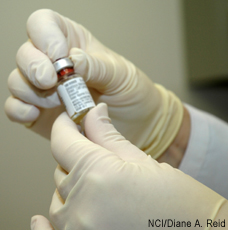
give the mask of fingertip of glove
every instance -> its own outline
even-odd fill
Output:
[[[12,97],[9,97],[6,101],[5,106],[4,104],[4,109],[7,116],[11,121],[25,124],[26,123],[32,123],[36,120],[37,120],[40,114],[40,110],[36,107],[32,105],[24,103],[21,101]]]
[[[63,57],[68,56],[68,44],[66,36],[64,35],[65,27],[64,17],[63,17],[54,11],[47,9],[41,9],[31,14],[27,21],[27,32],[29,37],[36,48],[37,48],[49,57],[53,62],[58,59]]]
[[[35,11],[28,17],[27,23],[27,27],[32,26],[33,28],[34,19],[35,21],[38,17],[39,18],[45,14],[51,14],[55,11],[53,11],[49,9],[39,9]]]
[[[90,111],[92,112],[87,115],[90,116],[91,116],[93,120],[102,120],[102,121],[110,123],[111,121],[110,117],[109,119],[108,111],[108,107],[106,103],[100,103]]]
[[[71,120],[67,114],[68,113],[64,112],[60,114],[55,121],[53,125],[53,128],[57,127],[56,126],[60,125],[64,122],[65,123],[71,121]]]
[[[102,102],[103,103],[100,103],[96,106],[98,111],[99,111],[100,114],[104,114],[108,116],[108,107],[106,103]]]
[[[103,121],[101,122],[107,123],[111,123],[111,118],[109,116],[108,111],[108,107],[106,103],[101,103],[99,104],[97,110],[98,108],[98,112],[99,118]]]
[[[52,150],[54,145],[55,146],[55,143],[53,146],[53,143],[59,142],[59,140],[61,140],[62,133],[66,133],[66,130],[69,126],[69,122],[71,122],[71,120],[67,114],[68,113],[64,112],[60,114],[54,122],[52,127],[51,134],[51,146]],[[56,140],[57,138],[57,142]]]
[[[44,216],[40,215],[36,215],[32,217],[30,222],[30,226],[31,230],[36,230],[43,229],[41,230],[48,229],[53,229],[52,225],[51,224]]]
[[[88,71],[88,67],[87,56],[84,50],[77,48],[72,48],[70,51],[70,58],[74,64],[74,68],[77,72],[79,74],[84,77],[86,76]]]
[[[77,124],[73,122],[66,112],[62,112],[55,121],[53,125],[51,135],[51,140],[54,137],[68,133],[73,132],[75,132],[75,129],[78,130]]]
[[[111,122],[111,120],[108,115],[108,109],[107,104],[103,103],[100,103],[89,112],[86,116],[84,122],[85,131],[86,135],[90,135],[88,134],[92,131],[91,130],[101,129],[101,125],[106,124],[110,124]]]
[[[31,230],[35,230],[36,224],[37,224],[37,220],[38,216],[33,216],[31,219],[30,226]]]

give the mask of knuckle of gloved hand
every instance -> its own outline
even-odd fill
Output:
[[[59,175],[61,171],[62,170],[60,166],[59,165],[55,170],[54,175],[54,179],[57,189],[58,192],[61,197],[65,200],[67,196],[68,192],[67,193],[68,189],[67,176],[60,177]]]
[[[86,176],[85,180],[88,184],[91,190],[92,194],[96,195],[95,196],[99,194],[104,194],[104,195],[108,193],[110,188],[114,188],[116,183],[115,173],[112,172],[108,170],[106,172],[101,170],[97,171],[92,171],[86,175]]]
[[[94,170],[95,171],[92,171],[88,173],[87,174],[85,178],[85,182],[89,184],[90,186],[91,184],[91,189],[95,190],[93,191],[100,190],[107,184],[108,180],[107,174],[106,176],[105,173],[104,173],[100,171],[99,172]]]
[[[49,216],[50,220],[54,223],[57,218],[58,220],[58,216],[59,216],[57,211],[51,206],[49,210]]]
[[[52,208],[50,208],[49,213],[49,218],[52,223],[56,226],[59,226],[61,222],[61,215],[60,211]],[[59,227],[58,229],[60,229]]]
[[[66,180],[63,179],[58,185],[57,183],[57,189],[61,197],[62,197],[65,201],[69,193],[68,188],[68,182],[67,184]]]
[[[49,211],[49,216],[50,220],[54,223],[59,219],[60,213],[58,209],[54,208],[53,204],[52,206],[51,204]]]
[[[51,204],[49,211],[49,216],[50,220],[54,225],[60,227],[57,229],[62,229],[61,226],[63,224],[63,220],[64,216],[63,213],[63,209],[61,207],[57,208],[56,205]]]

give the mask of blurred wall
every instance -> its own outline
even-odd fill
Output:
[[[49,0],[41,0],[37,1],[25,0],[18,1],[14,0],[1,1],[0,14],[0,45],[1,49],[0,56],[1,81],[0,85],[1,93],[0,102],[1,106],[0,115],[1,120],[0,145],[0,220],[0,229],[15,229],[20,230],[29,229],[31,215],[39,214],[48,216],[48,211],[54,189],[53,175],[56,164],[51,155],[49,141],[42,138],[20,125],[10,122],[4,114],[4,102],[10,94],[7,88],[7,77],[16,66],[15,55],[20,45],[27,40],[26,29],[26,21],[29,15],[34,11],[41,8],[50,8],[80,23],[86,27],[102,42],[107,46],[126,57],[147,73],[152,80],[163,85],[174,92],[185,102],[212,113],[226,120],[228,113],[226,106],[227,88],[194,89],[190,88],[187,78],[188,73],[186,65],[185,34],[183,18],[183,1],[179,0],[140,0],[118,0],[112,1],[98,0],[94,1],[90,0],[59,1]]]

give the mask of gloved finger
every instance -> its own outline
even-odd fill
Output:
[[[29,104],[30,104],[43,108],[51,108],[59,106],[61,103],[56,91],[54,88],[49,90],[41,90],[37,88],[28,82],[20,72],[18,69],[15,69],[10,75],[8,79],[8,85],[9,89],[13,96]]]
[[[69,50],[72,59],[75,64],[74,69],[75,67],[76,72],[81,74],[85,79],[89,86],[99,89],[105,88],[110,90],[111,87],[116,87],[117,90],[119,86],[123,87],[123,80],[126,79],[115,78],[117,82],[113,82],[113,76],[116,76],[116,61],[113,53],[102,45],[97,39],[93,37],[91,33],[82,26],[50,10],[40,10],[33,13],[28,19],[27,28],[28,34],[34,46],[48,56],[53,62],[59,58],[69,56]],[[110,82],[113,84],[109,87]],[[121,60],[120,56],[117,60]],[[120,68],[122,72],[123,68]],[[124,75],[121,71],[121,75]],[[112,53],[112,55],[108,54]]]
[[[53,125],[51,143],[52,151],[55,158],[60,165],[56,169],[54,178],[55,180],[56,186],[62,199],[65,201],[73,188],[80,181],[82,181],[82,176],[89,174],[98,173],[100,169],[107,169],[107,171],[118,170],[122,167],[125,161],[129,162],[138,162],[139,158],[147,159],[147,155],[134,146],[116,131],[112,124],[110,124],[110,119],[107,114],[107,107],[105,104],[101,103],[91,110],[87,115],[84,122],[86,133],[89,133],[88,139],[81,135],[77,129],[75,123],[70,120],[68,116],[64,113],[59,116]],[[91,124],[96,122],[96,125]]]
[[[40,114],[37,120],[34,122],[29,126],[26,127],[30,128],[33,131],[46,138],[50,140],[50,137],[52,126],[57,117],[65,110],[65,109],[63,105],[55,108],[45,109],[39,108],[40,110]]]
[[[57,189],[56,189],[53,195],[51,203],[49,210],[49,215],[50,219],[54,224],[59,226],[60,223],[61,225],[61,221],[59,213],[62,208],[64,204],[64,201],[60,195]],[[60,227],[59,229],[61,229]]]
[[[68,189],[68,183],[66,183],[66,180],[65,180],[68,174],[60,165],[58,165],[55,170],[54,175],[54,179],[57,189],[57,190],[59,193],[62,199],[65,201],[68,195],[70,190],[72,190],[70,189],[72,188]]]
[[[108,115],[107,104],[101,103],[92,110],[92,111],[88,113],[85,119],[84,123],[85,133],[88,139],[110,151],[114,152],[125,161],[136,161],[143,156],[143,158],[147,155],[142,151],[140,151],[137,147],[133,145],[120,134],[111,123],[111,120]]]
[[[77,175],[78,179],[86,170],[87,172],[87,167],[99,167],[99,164],[112,164],[112,162],[116,160],[121,160],[116,155],[116,154],[109,151],[105,149],[100,146],[93,143],[80,133],[78,129],[76,124],[70,119],[68,115],[64,112],[56,119],[54,123],[52,128],[51,139],[51,147],[53,155],[56,160],[61,166],[65,171],[69,172],[75,167],[77,171]],[[102,158],[101,162],[96,160]]]
[[[25,103],[22,101],[18,99],[11,96],[6,100],[4,109],[6,114],[11,121],[17,122],[22,124],[31,129],[35,132],[39,134],[48,139],[50,139],[50,136],[52,125],[59,114],[60,114],[64,111],[64,107],[62,106],[52,109],[46,109],[38,108],[32,105]]]
[[[57,81],[57,76],[55,70],[51,61],[46,55],[39,50],[32,44],[30,40],[29,40],[20,47],[17,53],[16,57],[17,65],[20,70],[25,77],[35,86],[38,88],[43,89],[49,89],[55,86]]]
[[[50,58],[52,62],[60,58],[68,56],[68,45],[71,46],[71,42],[66,39],[73,34],[70,33],[73,32],[71,28],[69,28],[69,24],[65,23],[65,19],[54,11],[43,9],[45,10],[39,10],[34,12],[29,18],[27,22],[27,31],[28,35],[35,47],[36,47]]]
[[[72,48],[70,52],[70,57],[74,64],[74,68],[76,72],[82,76],[87,84],[88,87],[90,87],[94,88],[100,92],[105,93],[107,94],[113,90],[112,88],[114,87],[118,87],[118,79],[114,79],[115,71],[114,66],[112,62],[110,57],[105,53],[101,52],[97,53],[93,53],[91,54],[81,49],[77,48]]]
[[[31,225],[30,223],[31,230],[54,230],[54,228],[51,224],[49,220],[43,216],[39,215],[35,215],[37,216],[33,216],[31,219]]]
[[[6,100],[4,109],[6,114],[10,120],[16,122],[25,124],[29,124],[33,122],[38,118],[40,114],[40,110],[36,107],[30,104],[24,103],[23,101],[19,100],[18,99],[11,96]]]

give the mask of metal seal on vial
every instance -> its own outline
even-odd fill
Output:
[[[53,63],[54,67],[57,73],[58,72],[62,70],[62,69],[69,68],[69,67],[72,68],[74,66],[72,61],[68,58],[64,58],[60,59]]]

